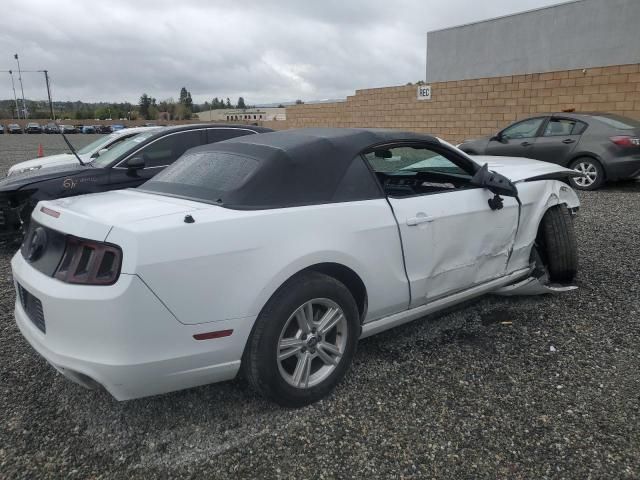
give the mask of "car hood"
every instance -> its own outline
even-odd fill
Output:
[[[39,166],[42,168],[47,168],[62,165],[78,164],[77,158],[71,154],[63,153],[65,154],[60,154],[43,157],[21,162],[14,165],[8,170],[8,174],[15,174],[16,171],[27,168],[31,168]],[[88,161],[84,156],[80,156],[83,161]]]
[[[95,168],[88,164],[83,166],[78,163],[76,158],[76,164],[65,164],[21,173],[17,173],[0,180],[0,192],[5,192],[17,190],[32,184],[57,178],[74,176]]]
[[[490,156],[472,156],[471,158],[480,165],[488,164],[489,170],[502,174],[515,183],[530,180],[541,179],[562,179],[579,175],[576,171],[562,167],[556,164],[520,157]]]
[[[66,198],[41,202],[33,214],[33,218],[40,223],[59,231],[85,238],[103,241],[111,229],[115,225],[123,226],[130,223],[157,217],[186,213],[213,207],[209,205],[193,201],[140,192],[134,189],[127,189]]]

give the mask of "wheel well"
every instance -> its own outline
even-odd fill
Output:
[[[343,284],[350,292],[353,296],[358,308],[361,322],[363,322],[367,311],[368,301],[366,288],[361,278],[351,269],[341,264],[333,263],[321,263],[306,268],[302,271],[313,271],[327,275],[334,278]]]

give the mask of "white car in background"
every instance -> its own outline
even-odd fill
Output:
[[[554,164],[519,158],[484,158],[484,165],[435,137],[395,131],[356,129],[299,129],[245,136],[188,150],[179,160],[138,188],[39,202],[20,251],[11,259],[16,292],[15,318],[28,342],[61,373],[84,386],[102,386],[120,401],[232,379],[241,371],[257,391],[283,405],[301,406],[325,397],[348,372],[358,340],[487,293],[540,294],[572,281],[577,271],[577,251],[571,214],[579,208],[578,196],[563,180],[579,173]]]
[[[101,137],[82,148],[77,151],[79,157],[86,163],[90,162],[105,152],[109,150],[123,141],[138,134],[162,127],[134,127],[121,130]],[[7,171],[7,176],[17,173],[21,173],[49,167],[78,163],[77,157],[71,153],[64,153],[62,154],[54,155],[43,157],[21,162],[14,165]]]

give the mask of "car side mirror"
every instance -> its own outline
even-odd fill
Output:
[[[502,133],[497,133],[496,135],[490,138],[490,141],[496,141],[502,143],[504,142],[505,138],[506,137],[503,137]]]
[[[90,157],[94,159],[97,158],[108,151],[108,149],[104,148],[103,148],[93,154],[93,155]]]
[[[127,168],[130,170],[137,170],[145,168],[146,163],[144,158],[141,156],[137,156],[132,158],[127,161]]]
[[[486,162],[476,173],[471,180],[471,185],[487,189],[497,195],[502,195],[510,197],[518,197],[518,192],[517,188],[506,176],[493,172],[488,169],[488,165]]]

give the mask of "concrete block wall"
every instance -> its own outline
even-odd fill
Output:
[[[291,128],[316,127],[354,127],[402,129],[433,134],[452,142],[494,133],[514,121],[534,115],[572,109],[578,112],[604,112],[615,113],[640,120],[640,64],[633,64],[552,72],[432,83],[432,100],[417,100],[417,86],[402,86],[359,90],[343,102],[292,106],[287,108],[286,127]]]

